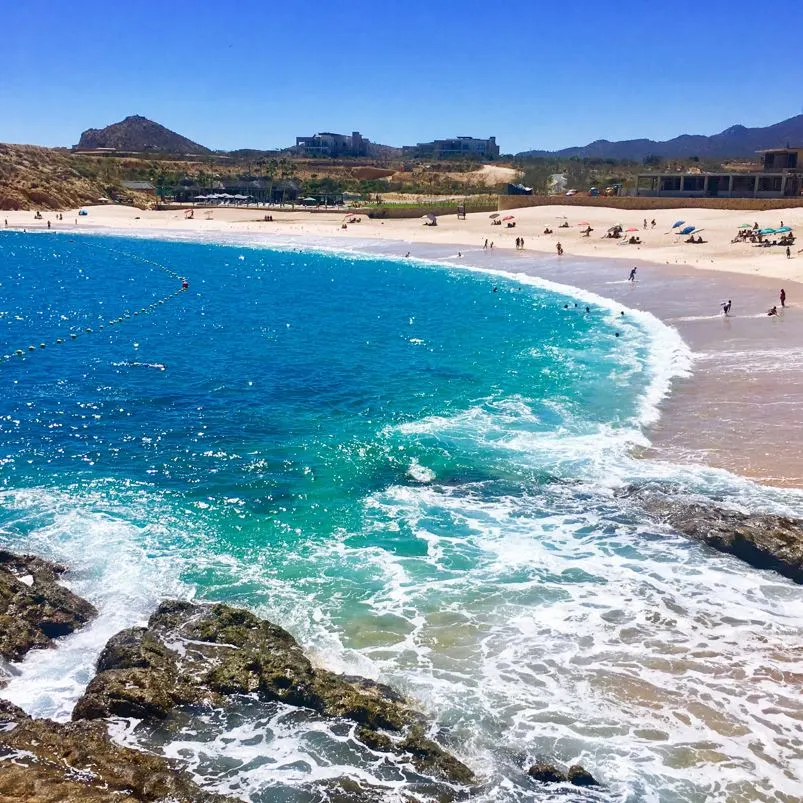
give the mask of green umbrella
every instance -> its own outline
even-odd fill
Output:
[[[776,233],[788,233],[792,231],[792,228],[788,226],[783,226],[777,229],[776,228]]]
[[[748,223],[745,223],[738,226],[739,229],[745,229],[752,228],[752,225]]]

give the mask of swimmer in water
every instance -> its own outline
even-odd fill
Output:
[[[767,315],[770,316],[777,316],[778,314],[777,306],[773,306],[768,310]]]

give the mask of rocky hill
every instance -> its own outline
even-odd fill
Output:
[[[80,150],[87,150],[99,148],[113,148],[119,151],[132,152],[147,152],[171,154],[199,154],[210,153],[209,149],[182,136],[161,125],[141,116],[134,115],[101,129],[89,129],[83,132],[78,143],[73,149]]]
[[[598,158],[641,161],[650,155],[665,158],[687,158],[695,156],[705,158],[753,157],[759,149],[803,144],[803,114],[766,127],[747,128],[741,125],[735,125],[713,136],[684,134],[666,141],[655,141],[648,139],[638,139],[618,141],[598,140],[584,146],[572,147],[556,151],[533,150],[520,153],[518,157]]]
[[[104,198],[145,207],[153,202],[153,196],[128,190],[122,186],[121,180],[127,176],[114,159],[106,157],[91,157],[72,154],[68,151],[27,145],[0,144],[0,210],[47,210],[68,209],[101,202]]]

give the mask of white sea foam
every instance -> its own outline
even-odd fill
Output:
[[[65,584],[97,607],[100,615],[85,628],[60,640],[57,649],[32,651],[15,669],[16,673],[4,689],[5,696],[31,714],[63,720],[69,719],[72,707],[93,674],[95,659],[108,639],[121,629],[144,622],[161,599],[170,596],[191,596],[192,590],[179,581],[177,563],[166,555],[160,556],[159,541],[165,536],[165,529],[154,522],[141,525],[132,524],[132,508],[116,512],[98,510],[98,497],[35,488],[0,492],[0,505],[13,515],[5,533],[0,533],[0,541],[9,548],[16,549],[20,530],[25,529],[24,550],[67,565],[72,569]]]

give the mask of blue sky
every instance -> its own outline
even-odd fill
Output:
[[[69,3],[46,0],[0,0],[2,63],[0,70],[0,141],[72,146],[85,128],[102,126],[139,113],[212,148],[267,148],[292,144],[295,136],[323,130],[360,131],[375,142],[398,145],[453,135],[496,136],[503,152],[582,145],[595,139],[668,138],[681,133],[715,133],[733,124],[766,125],[803,112],[803,58],[800,54],[803,15],[796,3],[762,5],[742,0],[678,0],[674,2],[505,0],[501,2],[428,0],[344,0],[340,2],[253,0],[160,0],[77,0]]]

